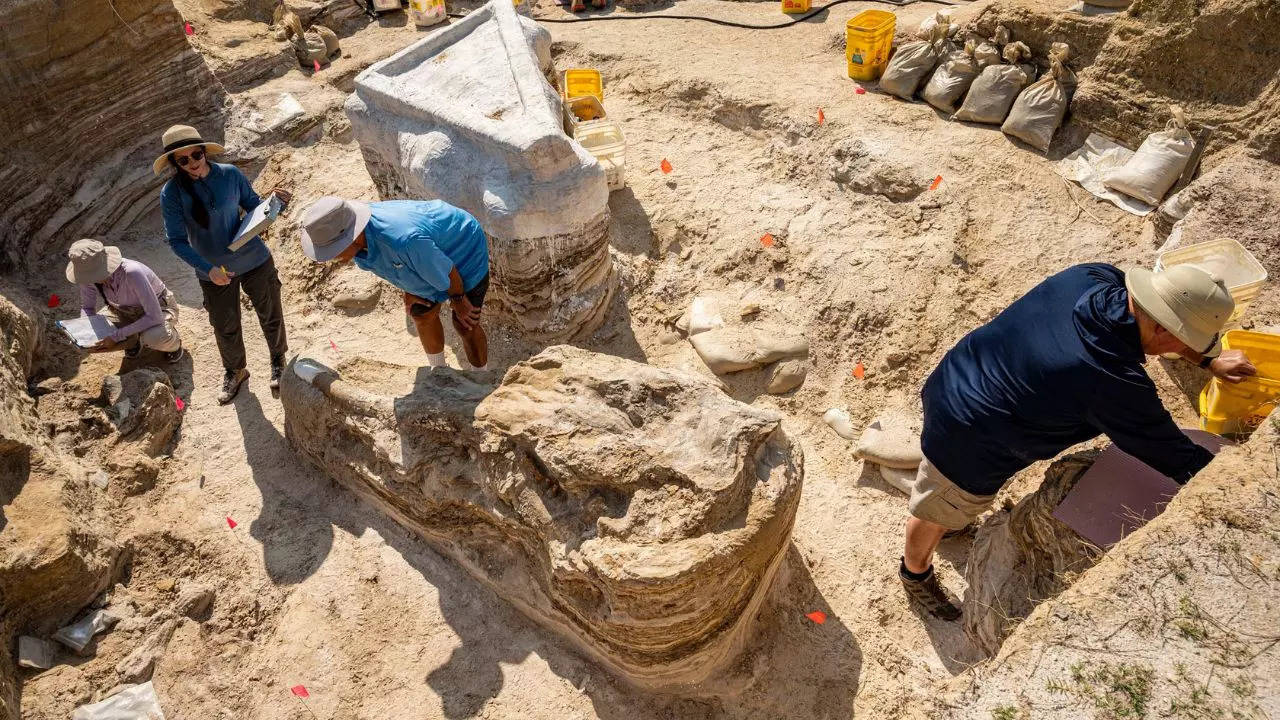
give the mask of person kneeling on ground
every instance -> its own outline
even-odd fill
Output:
[[[478,221],[467,212],[441,201],[388,201],[369,204],[326,195],[312,204],[304,214],[301,231],[303,252],[315,262],[354,260],[358,267],[370,271],[402,290],[405,310],[413,320],[430,366],[445,366],[443,327],[439,317],[440,303],[450,300],[452,324],[461,338],[468,361],[474,369],[485,369],[488,361],[487,338],[479,320],[489,282],[487,238]]]
[[[1235,305],[1223,282],[1194,266],[1176,266],[1156,275],[1140,268],[1124,272],[1107,263],[1074,266],[1045,280],[987,324],[969,333],[947,353],[923,387],[924,422],[921,443],[924,458],[914,483],[899,574],[909,596],[935,616],[952,621],[962,614],[940,585],[932,565],[933,552],[946,531],[964,528],[991,506],[998,491],[1016,473],[1038,460],[1051,458],[1067,448],[1105,433],[1119,448],[1183,485],[1214,457],[1186,437],[1160,402],[1155,385],[1143,368],[1147,354],[1177,353],[1228,382],[1239,382],[1256,371],[1242,351],[1220,351],[1219,334]]]
[[[102,314],[117,330],[89,350],[92,352],[106,352],[123,349],[126,357],[135,358],[140,354],[143,346],[162,352],[169,363],[177,362],[184,355],[177,325],[178,305],[172,293],[151,269],[143,263],[123,257],[119,249],[92,239],[83,239],[75,242],[68,252],[67,279],[79,286],[82,316],[95,314],[100,298],[103,304]]]

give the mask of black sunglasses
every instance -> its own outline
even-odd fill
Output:
[[[197,162],[204,158],[206,153],[204,149],[199,149],[186,156],[174,156],[176,162],[179,167],[186,167],[191,162]]]

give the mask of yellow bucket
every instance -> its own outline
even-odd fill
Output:
[[[810,0],[781,0],[781,12],[788,14],[801,14],[810,11]]]
[[[562,79],[562,98],[567,99],[588,96],[594,96],[603,104],[603,84],[600,72],[594,69],[578,68],[571,68],[564,71]]]
[[[846,28],[846,54],[849,78],[862,81],[873,81],[878,79],[886,67],[891,51],[896,22],[896,16],[891,12],[879,10],[864,10],[848,21]]]
[[[1280,395],[1280,335],[1232,329],[1223,336],[1222,344],[1223,350],[1234,349],[1243,350],[1258,371],[1258,376],[1233,384],[1214,378],[1202,391],[1200,398],[1201,429],[1218,434],[1248,433],[1275,408]]]

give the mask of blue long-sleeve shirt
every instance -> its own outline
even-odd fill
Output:
[[[961,488],[976,495],[993,495],[1012,475],[1037,460],[1052,458],[1067,448],[1105,433],[1119,448],[1182,484],[1207,464],[1214,456],[1185,437],[1159,399],[1156,387],[1143,368],[1145,358],[1136,321],[1128,309],[1128,295],[1122,271],[1108,264],[1076,265],[1043,281],[986,325],[971,332],[949,351],[927,381],[922,392],[924,406],[923,453],[944,475]]]
[[[210,163],[210,172],[206,177],[192,182],[194,190],[201,197],[209,214],[208,228],[201,228],[192,217],[193,200],[179,185],[176,178],[171,178],[161,189],[162,213],[168,242],[176,254],[195,269],[202,280],[207,280],[209,271],[217,265],[234,274],[243,274],[265,263],[270,258],[270,252],[260,236],[256,236],[234,253],[228,249],[240,224],[241,211],[250,212],[260,203],[260,199],[243,173],[232,164]]]
[[[364,230],[366,247],[354,256],[356,266],[374,273],[404,291],[435,302],[443,302],[448,296],[451,269],[456,266],[466,291],[474,287],[490,272],[487,238],[477,219],[465,211],[439,200],[423,201],[400,200],[372,203],[370,219]]]

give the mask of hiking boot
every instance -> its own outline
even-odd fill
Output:
[[[279,390],[280,382],[284,368],[284,364],[279,364],[273,363],[271,367],[271,373],[269,386],[271,390]]]
[[[239,370],[227,370],[224,377],[224,381],[222,391],[217,400],[220,405],[224,405],[232,401],[237,394],[241,386],[249,377],[249,371],[243,368]]]
[[[960,618],[962,611],[956,605],[938,580],[932,564],[923,578],[915,579],[909,576],[904,564],[900,563],[899,576],[910,599],[928,611],[933,616],[948,621],[954,621]]]
[[[124,350],[124,357],[128,359],[135,359],[139,357],[142,351],[143,346],[140,342],[136,342]]]
[[[170,364],[174,364],[180,361],[183,357],[185,352],[184,348],[180,346],[177,350],[166,352],[164,355],[166,362]]]

